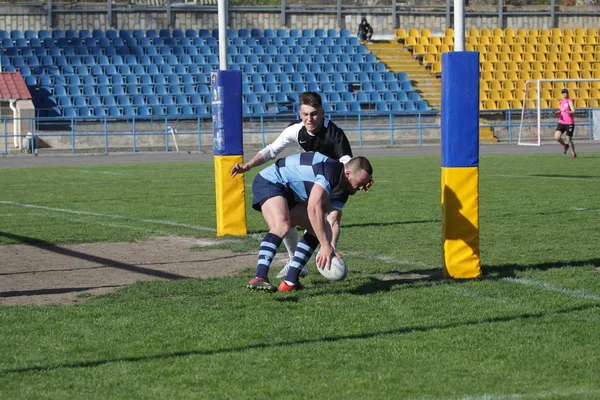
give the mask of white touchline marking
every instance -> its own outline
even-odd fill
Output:
[[[149,219],[136,218],[124,216],[89,212],[80,211],[65,209],[41,206],[23,203],[7,201],[0,201],[0,204],[10,205],[14,206],[52,211],[61,212],[79,215],[87,215],[92,216],[127,220],[139,222],[159,224],[164,225],[181,227],[203,231],[216,232],[215,228],[173,222],[169,221]]]
[[[374,260],[382,262],[387,264],[410,265],[417,265],[423,267],[431,269],[440,268],[439,266],[432,266],[422,262],[418,261],[398,260],[392,257],[386,256],[367,255],[367,254],[352,252],[342,252],[342,255],[346,255],[359,258],[370,260]]]
[[[110,223],[94,221],[93,220],[77,218],[70,218],[58,215],[55,215],[44,213],[31,212],[33,213],[15,214],[0,214],[0,216],[17,216],[15,217],[31,216],[43,218],[51,218],[58,219],[80,223],[86,224],[90,224],[103,226],[126,229],[143,232],[152,232],[167,236],[173,233],[159,230],[140,227],[129,225]]]
[[[201,183],[214,182],[214,179],[195,179],[181,178],[179,179],[151,180],[116,180],[96,181],[74,182],[50,183],[28,183],[6,184],[0,184],[1,187],[55,187],[78,185],[88,185],[111,184],[132,184],[155,183],[185,182],[196,182]]]
[[[594,181],[600,181],[600,179],[590,178],[579,177],[549,176],[537,176],[533,175],[525,176],[520,175],[500,174],[482,174],[481,177],[485,177],[489,176],[493,177],[516,178],[520,178],[524,179],[531,178],[545,179],[566,180],[573,180]]]
[[[577,395],[590,395],[600,393],[598,390],[560,390],[558,391],[549,391],[533,393],[513,394],[485,394],[473,396],[453,397],[451,399],[466,400],[507,400],[527,398],[543,398],[559,396],[562,397],[569,397]],[[429,397],[425,397],[421,399],[429,399]]]
[[[568,209],[575,211],[589,211],[600,212],[600,209],[588,208],[571,207]]]
[[[545,283],[541,282],[537,282],[526,279],[512,278],[503,278],[503,280],[509,283],[515,284],[519,284],[538,288],[551,291],[562,294],[576,297],[581,298],[593,300],[600,301],[600,295],[590,293],[584,290],[573,290],[564,288],[556,285],[552,285]]]
[[[102,171],[86,170],[76,170],[76,172],[87,173],[102,174],[111,175],[115,175],[120,176],[124,175],[123,173],[106,171]]]

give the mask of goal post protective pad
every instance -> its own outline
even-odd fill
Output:
[[[461,279],[481,277],[481,270],[479,240],[479,52],[452,52],[442,54],[441,150],[441,184],[443,276]]]
[[[237,163],[243,163],[242,97],[242,84],[241,71],[233,70],[229,71],[221,70],[211,72],[211,84],[213,139],[216,205],[217,236],[232,235],[247,235],[244,174],[237,174],[233,179],[230,175],[231,168]]]

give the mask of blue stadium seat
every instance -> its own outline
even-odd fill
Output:
[[[64,107],[63,110],[63,116],[69,118],[73,118],[77,117],[77,111],[75,108],[71,107]]]
[[[178,106],[174,104],[167,106],[165,111],[167,115],[171,116],[175,116],[180,114],[180,111]]]
[[[132,106],[124,106],[122,110],[122,116],[128,117],[132,117],[136,116],[136,112],[134,107]]]
[[[121,116],[121,110],[119,107],[115,106],[112,106],[108,108],[108,116],[111,117],[117,118]]]
[[[165,109],[166,108],[161,105],[153,105],[151,108],[152,112],[151,110],[153,116],[164,116],[166,111]]]
[[[190,116],[194,115],[194,111],[192,106],[188,104],[185,104],[181,106],[181,110],[180,111],[181,115],[189,117]]]
[[[90,111],[89,107],[85,106],[81,107],[80,106],[77,110],[77,116],[83,118],[89,118],[90,116]]]
[[[145,104],[146,104],[149,106],[157,105],[160,104],[160,101],[158,96],[153,94],[152,95],[148,95],[146,98]]]
[[[192,29],[186,29],[185,34],[186,37],[189,38],[194,38],[198,37],[196,30]]]
[[[147,117],[151,115],[149,107],[145,105],[144,105],[137,107],[137,115],[140,117]]]

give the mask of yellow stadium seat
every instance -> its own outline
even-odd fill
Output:
[[[523,48],[524,48],[524,52],[535,53],[537,52],[535,46],[534,46],[530,44],[525,44]]]
[[[419,36],[419,30],[415,28],[409,28],[408,32],[408,36],[411,37],[415,37],[415,38]]]
[[[540,82],[540,87],[543,89],[552,90],[553,86],[554,85],[550,82]]]
[[[562,39],[562,44],[571,44],[575,43],[573,37],[574,36],[563,36]]]
[[[580,72],[578,71],[568,71],[568,78],[571,79],[580,79]]]
[[[480,110],[485,110],[485,101],[480,101]]]
[[[545,108],[549,108],[549,103],[547,99],[541,99],[540,102],[540,108],[545,109]]]
[[[412,54],[415,56],[422,56],[426,54],[427,52],[426,47],[422,45],[418,44],[413,47],[413,49]]]
[[[543,69],[550,71],[562,70],[562,66],[561,62],[554,63],[552,62],[545,62],[547,63],[543,63]]]
[[[453,45],[442,44],[439,48],[440,48],[440,53],[449,52],[453,51]]]
[[[509,83],[511,89],[512,89],[514,84],[513,82],[517,81],[519,78],[518,71],[516,70],[510,70],[506,72],[506,80],[504,81],[504,85],[505,89]]]
[[[487,91],[485,90],[489,90],[489,86],[488,82],[484,80],[480,80],[480,91],[482,90]]]
[[[424,55],[423,58],[423,64],[427,66],[431,65],[432,64],[437,61],[435,53],[433,53],[429,52],[429,53]]]
[[[506,63],[510,61],[510,56],[508,53],[500,52],[498,53],[489,53],[492,54],[496,54],[497,56],[497,60],[502,62]]]
[[[546,45],[550,44],[550,40],[549,36],[539,36],[537,42],[537,43],[542,45]]]
[[[500,80],[502,81],[506,79],[505,74],[503,71],[496,71],[493,73],[494,79]]]
[[[531,109],[536,109],[537,107],[536,102],[533,100],[528,100],[524,102],[524,107]]]
[[[420,36],[418,39],[418,44],[425,46],[428,46],[430,43],[429,37],[425,36]]]
[[[498,45],[493,44],[489,44],[487,47],[489,52],[498,53],[500,53],[500,47],[499,49]]]
[[[579,84],[579,88],[582,89],[587,89],[587,90],[591,89],[591,87],[590,82],[578,82]]]
[[[575,99],[574,104],[575,102],[575,108],[587,108],[587,104],[585,100],[581,99]]]
[[[487,52],[489,53],[485,53],[486,62],[487,61],[492,62],[494,63],[500,61],[502,54],[496,53]]]
[[[588,70],[584,71],[580,71],[579,75],[580,77],[580,79],[593,79],[593,75],[591,70]]]
[[[432,72],[437,75],[440,75],[442,72],[442,65],[441,61],[437,61],[439,62],[434,62],[432,65]]]
[[[553,53],[557,54],[560,53],[560,49],[557,44],[552,44],[548,46],[548,51],[549,53]]]
[[[587,36],[597,36],[597,30],[594,28],[588,28],[586,31]]]
[[[494,71],[494,64],[490,62],[484,62],[480,64],[480,71],[485,72],[490,72]]]
[[[427,46],[427,51],[430,55],[434,55],[434,56],[439,53],[439,49],[438,45],[432,44],[431,44]]]
[[[535,61],[531,63],[531,66],[532,70],[537,71],[542,71],[544,68],[542,63],[537,61]]]
[[[564,28],[563,33],[563,37],[568,36],[574,36],[574,33],[572,28]]]
[[[468,36],[479,36],[479,32],[478,29],[473,27],[468,30]]]
[[[562,36],[552,36],[551,39],[551,44],[555,44],[558,45],[562,44],[563,40]]]
[[[514,99],[513,94],[511,90],[503,90],[501,96],[502,94],[502,99],[507,100],[512,100]]]
[[[520,53],[516,53],[512,52],[514,53],[510,53],[510,57],[511,61],[517,62],[521,62],[522,60],[522,54]]]
[[[551,36],[558,36],[558,37],[562,36],[562,32],[560,28],[552,28],[551,31]]]
[[[593,79],[600,79],[600,70],[594,70],[593,73]]]
[[[573,39],[573,43],[578,44],[585,45],[587,42],[586,37],[580,36],[574,36]]]
[[[543,89],[541,92],[540,98],[543,99],[551,99],[553,97],[550,91],[546,89]]]
[[[470,44],[475,46],[479,44],[479,37],[475,36],[468,36],[466,39],[466,44]]]
[[[494,81],[489,82],[488,87],[489,85],[489,90],[499,91],[503,89],[501,82],[497,80],[492,80]]]
[[[503,39],[503,43],[509,45],[513,45],[514,43],[514,36],[505,36]]]
[[[489,100],[485,101],[485,109],[490,110],[496,110],[497,108],[496,102],[493,100]]]
[[[551,99],[548,104],[549,106],[549,108],[559,108],[560,106],[560,100],[556,99]]]
[[[431,32],[429,28],[422,28],[420,32],[420,35],[426,37],[432,37]]]
[[[594,54],[595,50],[595,46],[590,44],[586,44],[588,45],[584,45],[582,49],[584,54],[586,55],[589,53]]]
[[[538,44],[538,37],[536,36],[527,36],[526,39],[526,43],[535,45]]]
[[[532,62],[526,61],[524,61],[520,63],[520,70],[524,72],[527,72],[532,70]]]
[[[591,88],[590,94],[590,98],[598,100],[600,100],[600,89],[596,88],[592,89]]]
[[[586,36],[586,32],[585,29],[581,28],[575,28],[574,32],[575,36]]]
[[[517,81],[516,82],[515,87],[516,85],[517,92],[523,92],[524,88],[525,90],[526,80],[530,80],[530,76],[528,74],[525,78],[521,77],[521,79]],[[518,95],[517,98],[519,98]]]
[[[417,45],[417,38],[412,36],[407,36],[405,39],[404,45],[407,47],[411,48]]]
[[[495,69],[493,70],[498,71],[503,71],[503,72],[507,70],[506,65],[504,62],[499,61],[493,64]]]
[[[586,60],[580,62],[580,69],[583,71],[588,71],[592,70],[592,66],[590,62]]]
[[[600,108],[600,100],[596,99],[598,98],[593,98],[588,100],[588,104],[589,108]]]
[[[490,45],[491,43],[490,36],[479,36],[479,43],[485,45]]]
[[[518,71],[519,69],[519,65],[517,62],[511,61],[512,62],[508,62],[506,65],[508,71]]]
[[[504,44],[504,38],[500,36],[497,36],[493,35],[490,37],[490,41],[492,44],[496,44],[499,45]]]
[[[531,71],[531,78],[529,79],[533,80],[544,79],[544,77],[542,71]]]
[[[454,37],[454,29],[452,28],[446,28],[444,31],[445,36],[448,37]]]
[[[568,70],[574,71],[578,71],[580,70],[580,66],[579,62],[575,61],[570,61],[568,65]]]
[[[598,44],[597,37],[595,36],[591,36],[589,35],[584,37],[585,39],[585,43],[590,45],[594,45]]]
[[[533,53],[525,52],[522,54],[523,60],[521,61],[525,62],[529,62],[530,63],[535,61],[535,58]]]
[[[580,62],[583,60],[581,52],[575,52],[573,53],[572,53],[570,58],[570,62]]]
[[[496,102],[497,109],[503,110],[508,109],[510,108],[509,101],[505,100],[506,99],[501,99]]]
[[[559,60],[559,56],[555,53],[547,53],[546,56],[546,60],[549,62],[558,62]]]
[[[520,36],[523,37],[528,36],[528,34],[527,30],[521,28],[516,30],[516,36]]]
[[[492,36],[492,33],[490,29],[488,28],[482,28],[480,32],[480,36]]]
[[[442,44],[442,38],[438,36],[432,36],[428,38],[430,39],[429,40],[430,44],[434,44],[434,45],[438,46]]]
[[[550,36],[550,31],[546,29],[540,29],[538,33],[539,36]]]
[[[474,46],[471,44],[465,44],[465,51],[475,51],[475,46]]]
[[[534,53],[535,62],[536,61],[541,62],[545,62],[547,61],[545,53]]]
[[[493,36],[502,37],[504,36],[504,33],[502,29],[500,28],[494,28],[492,32]]]
[[[507,37],[513,37],[515,36],[515,32],[514,29],[509,27],[504,29],[504,36]]]
[[[524,87],[523,88],[517,89],[513,91],[514,95],[514,98],[517,100],[524,100],[525,96]],[[524,82],[523,83],[524,85]]]
[[[511,108],[514,109],[522,109],[523,107],[521,100],[518,100],[516,99],[511,101]]]
[[[526,41],[525,37],[521,36],[515,36],[513,40],[514,44],[525,44],[526,42]]]
[[[589,94],[588,90],[580,88],[577,92],[576,97],[586,100],[590,98],[590,94]]]
[[[561,95],[562,87],[557,87],[553,89],[552,90],[552,97],[555,98],[561,98]]]
[[[479,99],[480,101],[484,101],[488,100],[487,94],[485,90],[480,89],[479,95]]]
[[[561,52],[566,53],[571,53],[572,51],[572,46],[571,44],[567,44],[563,43],[564,44],[559,45],[559,48]]]
[[[549,45],[545,44],[541,44],[539,42],[536,46],[535,44],[536,52],[540,53],[547,53]]]
[[[487,94],[488,99],[496,101],[497,100],[501,99],[500,91],[496,90],[489,90]]]
[[[395,35],[397,39],[401,40],[405,40],[407,36],[407,33],[405,29],[403,28],[397,28],[395,31]]]
[[[576,90],[578,86],[578,82],[570,81],[568,82],[566,82],[565,86],[570,90]]]
[[[567,79],[567,73],[563,71],[559,71],[555,72],[547,71],[545,75],[545,79]]]
[[[493,76],[492,72],[486,71],[484,71],[480,73],[480,75],[481,79],[485,80],[489,82],[493,80],[494,79]]]
[[[443,44],[449,45],[453,45],[454,43],[454,37],[452,36],[445,36],[443,39]]]
[[[529,29],[527,35],[530,36],[538,36],[539,33],[537,29]]]

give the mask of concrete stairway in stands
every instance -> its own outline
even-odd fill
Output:
[[[420,94],[422,99],[428,102],[430,109],[439,110],[440,106],[441,92],[441,83],[439,79],[421,64],[418,60],[414,59],[409,51],[405,50],[401,44],[392,40],[384,40],[366,44],[368,50],[387,66],[388,70],[395,72],[405,71],[414,88]]]
[[[371,43],[366,43],[368,50],[387,66],[388,70],[395,72],[405,72],[413,85],[413,89],[417,91],[423,99],[427,101],[431,109],[436,110],[440,110],[441,102],[441,81],[439,78],[412,56],[411,52],[405,49],[403,45],[394,40],[382,40]],[[485,119],[480,119],[479,131],[480,135],[480,142],[497,142],[498,140],[494,135],[493,128],[486,124]]]

